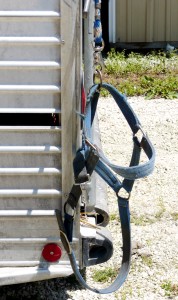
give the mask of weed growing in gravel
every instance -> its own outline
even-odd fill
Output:
[[[132,52],[128,55],[125,54],[125,51],[121,52],[117,52],[113,49],[109,52],[105,61],[106,69],[105,68],[104,80],[116,86],[120,91],[128,96],[132,96],[145,95],[148,99],[160,97],[172,99],[174,98],[178,98],[178,54],[173,52],[168,54],[162,51],[157,51],[151,52],[146,55],[143,55],[139,53],[134,53]],[[103,91],[103,95],[106,96],[107,95],[106,91]]]
[[[159,211],[155,214],[155,218],[158,220],[160,220],[163,216],[166,210],[165,205],[164,207],[163,199],[160,198],[159,201]]]
[[[124,289],[123,290],[121,293],[121,300],[125,300],[129,298],[127,297],[130,296],[131,297],[133,293],[132,288],[130,287],[128,287]]]
[[[93,280],[96,282],[107,282],[113,279],[117,276],[118,271],[117,270],[110,267],[100,270],[94,270],[93,275]]]
[[[172,213],[171,215],[174,221],[177,221],[178,219],[178,212],[174,212],[176,213]]]
[[[149,239],[147,240],[146,241],[147,245],[150,246],[152,245],[152,241],[153,240]]]
[[[171,297],[178,296],[178,284],[174,284],[169,281],[166,281],[161,284],[161,288],[165,290],[165,295],[169,297]]]
[[[122,300],[126,300],[127,298],[127,293],[126,292],[122,292],[121,299]]]
[[[118,221],[119,219],[119,218],[118,214],[114,213],[110,214],[110,221]]]
[[[133,224],[142,226],[146,225],[146,220],[144,216],[139,216],[131,215],[131,223],[135,223]]]
[[[154,219],[147,217],[143,215],[138,216],[133,214],[131,214],[131,223],[132,223],[138,226],[146,226],[148,224],[152,224],[156,221]]]
[[[149,267],[152,267],[153,263],[153,261],[151,257],[149,256],[142,256],[142,262]]]

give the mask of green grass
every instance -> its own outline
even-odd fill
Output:
[[[148,99],[161,97],[164,98],[170,98],[168,99],[178,98],[178,54],[173,52],[168,54],[160,51],[156,52],[151,52],[146,55],[131,52],[128,56],[123,52],[117,52],[113,49],[109,52],[105,62],[105,71],[103,75],[103,80],[114,85],[121,92],[129,96],[136,96],[143,95]],[[107,94],[104,90],[102,95],[106,96]]]
[[[136,216],[138,215],[131,214],[131,223],[132,223],[138,226],[146,226],[148,224],[152,224],[156,222],[156,220],[152,218],[148,217],[144,215]]]
[[[100,282],[102,283],[107,282],[114,279],[117,276],[118,272],[117,270],[109,267],[101,270],[95,270],[93,273],[93,280],[96,282]]]
[[[161,288],[165,290],[165,295],[169,297],[171,297],[178,296],[178,284],[174,284],[169,281],[166,281],[161,284]]]
[[[111,214],[110,215],[110,221],[119,221],[120,219],[118,214],[117,213],[113,213]]]
[[[149,256],[142,256],[142,262],[147,266],[151,268],[153,264],[153,261],[151,257]]]
[[[164,205],[163,199],[160,197],[159,200],[159,210],[156,212],[155,217],[157,220],[161,220],[166,210],[165,206]]]

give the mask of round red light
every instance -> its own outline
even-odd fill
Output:
[[[49,262],[54,262],[58,261],[61,257],[62,255],[62,251],[60,247],[56,244],[54,243],[49,244],[45,245],[44,249],[43,247],[42,255],[45,260]]]

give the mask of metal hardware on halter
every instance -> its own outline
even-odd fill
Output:
[[[94,51],[97,52],[102,52],[104,50],[105,44],[103,38],[102,41],[100,45],[93,46]]]
[[[81,187],[82,193],[81,197],[81,201],[83,204],[86,211],[86,204],[90,202],[89,196],[89,192],[91,189],[91,179],[90,181],[83,183],[82,183],[80,187]]]
[[[102,44],[101,46],[97,45],[98,46],[93,46],[94,52],[93,57],[94,55],[94,64],[96,70],[96,66],[100,65],[101,67],[101,71],[104,67],[104,64],[102,56],[102,52],[105,46],[104,41],[105,40],[102,40]]]
[[[99,84],[99,89],[102,85],[102,75],[101,71],[97,69],[97,71],[96,69],[93,77],[94,84]],[[99,83],[97,82],[96,81],[96,77],[100,78],[99,79]]]

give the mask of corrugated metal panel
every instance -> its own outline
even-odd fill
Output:
[[[117,12],[116,17],[116,42],[127,43],[161,42],[170,41],[178,41],[178,17],[178,0],[118,0],[116,3],[116,8]]]
[[[0,2],[0,79],[0,113],[6,116],[6,118],[15,118],[17,114],[20,119],[29,113],[33,119],[35,114],[40,117],[43,114],[60,114],[61,107],[60,94],[61,90],[60,85],[61,76],[60,57],[61,49],[60,10],[54,11],[52,3],[48,10],[44,11],[44,7],[43,2],[39,1],[29,1],[32,4],[22,7],[22,1],[9,1],[8,11],[6,4]],[[4,136],[3,143],[0,147],[0,167],[6,170],[0,174],[0,193],[1,207],[7,210],[6,199],[12,198],[10,209],[24,209],[22,208],[36,209],[35,201],[33,201],[33,206],[26,199],[29,189],[35,190],[42,189],[44,197],[49,199],[49,208],[50,206],[50,198],[53,193],[44,194],[47,189],[57,189],[61,195],[62,186],[61,185],[62,180],[52,171],[48,173],[48,179],[41,170],[47,168],[61,168],[61,137],[53,143],[53,139],[48,137],[55,134],[53,128],[44,128],[38,127],[38,141],[29,129],[22,127],[17,129],[15,125],[5,129],[3,125],[0,129],[0,135]],[[25,191],[21,197],[21,204],[17,207],[13,197],[18,198],[21,193],[21,188]],[[55,207],[61,209],[61,201],[59,196]],[[53,61],[53,47],[59,59]],[[39,172],[34,172],[34,167],[38,168]],[[40,208],[40,204],[37,199],[37,207]],[[14,197],[12,188],[16,190]],[[39,197],[38,193],[34,193],[35,197]],[[16,168],[20,168],[17,175]],[[27,174],[30,168],[31,175]],[[61,136],[61,130],[57,133]],[[53,4],[57,4],[56,0]]]
[[[178,1],[176,0],[155,0],[154,7],[154,25],[155,27],[154,32],[154,41],[178,41]]]
[[[171,34],[170,39],[172,41],[178,41],[178,1],[176,0],[171,0],[171,10],[170,23],[171,31],[170,29],[171,33],[169,34]]]
[[[75,112],[78,107],[80,99],[80,70],[81,66],[80,55],[80,41],[77,37],[80,32],[80,1],[76,2],[55,0],[46,1],[40,0],[23,1],[19,0],[0,0],[0,107],[1,121],[0,132],[0,230],[1,234],[0,241],[1,245],[0,250],[0,266],[30,266],[42,263],[41,252],[45,243],[56,240],[61,245],[58,225],[54,211],[57,207],[62,211],[66,193],[69,193],[72,183],[73,174],[72,169],[73,151],[77,147],[80,119],[76,120]],[[58,124],[33,124],[28,124],[18,121],[14,126],[11,119],[19,118],[24,120],[30,117],[38,121],[44,115],[53,115],[57,116]],[[74,247],[78,258],[77,240],[79,235],[77,223],[74,232]],[[61,262],[65,264],[68,259],[64,252]],[[24,245],[17,243],[18,239],[24,240]],[[16,242],[12,248],[12,239],[16,239]],[[3,276],[0,269],[0,277]],[[28,246],[30,242],[34,245]]]
[[[168,19],[171,17],[167,18],[169,14],[167,13],[170,11],[166,11],[168,2],[166,1],[168,0],[156,0],[158,1],[154,1],[154,23],[153,40],[156,41],[166,41],[166,25],[168,25]]]

